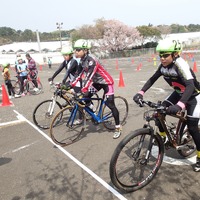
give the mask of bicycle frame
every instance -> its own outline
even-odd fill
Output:
[[[167,136],[169,141],[172,145],[172,146],[178,150],[183,147],[184,147],[184,145],[180,145],[180,138],[181,138],[185,128],[187,120],[185,116],[185,112],[182,112],[176,115],[170,115],[166,114],[166,112],[163,113],[163,108],[160,109],[160,112],[157,108],[152,111],[154,112],[152,116],[149,116],[149,111],[148,111],[144,113],[148,113],[148,116],[144,116],[144,119],[145,117],[147,123],[143,126],[145,127],[145,126],[153,129],[154,128],[150,125],[150,121],[152,121],[152,119],[155,123],[154,134],[157,134],[158,125],[157,127],[156,123],[156,119],[159,120],[160,123]],[[172,126],[168,125],[166,119],[166,115],[178,119],[177,126]],[[147,104],[148,106],[148,101]],[[151,107],[150,104],[149,106]],[[174,130],[175,128],[175,132]]]
[[[167,124],[167,123],[165,119],[165,116],[162,114],[158,114],[158,119],[160,122],[162,126],[162,127],[166,134],[168,138],[170,143],[172,144],[174,148],[177,148],[179,145],[180,141],[180,137],[183,132],[184,129],[186,125],[186,118],[184,117],[184,113],[179,114],[181,115],[169,115],[171,116],[178,119],[178,122],[177,127],[169,127],[168,129]],[[172,129],[173,129],[176,128],[175,132],[172,131]]]
[[[69,124],[70,121],[71,123],[71,127],[73,123],[77,112],[78,110],[78,108],[83,108],[83,110],[85,110],[92,118],[95,122],[100,123],[104,122],[105,121],[111,117],[112,113],[111,111],[106,115],[102,117],[103,108],[106,103],[106,101],[102,98],[90,98],[84,97],[80,99],[78,99],[78,101],[75,105],[73,109],[70,117],[67,124]],[[98,109],[98,113],[96,115],[93,111],[92,112],[90,108],[82,104],[81,103],[81,102],[86,101],[88,100],[91,101],[99,100],[101,101],[100,105]]]

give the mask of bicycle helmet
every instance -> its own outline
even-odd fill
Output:
[[[61,54],[64,55],[68,55],[73,54],[73,49],[70,47],[63,47],[61,51]]]
[[[17,57],[17,61],[22,60],[23,60],[22,57]]]
[[[5,68],[11,64],[9,63],[6,63],[2,64],[2,67]]]
[[[161,40],[158,44],[156,48],[156,51],[159,52],[180,52],[182,50],[182,46],[180,42],[177,40],[167,39],[163,39],[165,40]]]
[[[90,49],[91,47],[90,41],[89,43],[88,41],[83,39],[80,39],[76,41],[74,45],[74,49],[78,48],[83,49]]]

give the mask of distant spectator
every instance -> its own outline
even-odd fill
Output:
[[[22,96],[25,96],[24,91],[24,80],[27,79],[28,71],[26,63],[23,63],[23,59],[20,57],[18,57],[17,72],[19,74],[20,84],[21,82],[20,87],[20,92]]]
[[[18,59],[16,58],[20,57],[21,59],[21,54],[17,53],[19,54],[16,54],[15,68],[16,74],[17,72],[17,69]],[[26,63],[25,59],[24,61],[23,59],[23,63]],[[17,74],[17,75],[18,75],[19,74]]]
[[[32,81],[36,88],[33,89],[36,91],[38,90],[38,86],[37,79],[38,72],[35,60],[31,57],[29,53],[28,54],[27,52],[26,57],[28,61],[28,63],[27,67],[29,71],[30,75],[30,77],[32,80]]]
[[[48,63],[49,69],[51,69],[52,63],[52,62],[50,58],[48,58]]]
[[[9,95],[10,100],[12,98],[17,98],[22,96],[20,95],[15,94],[15,92],[11,82],[11,78],[10,78],[11,76],[9,71],[10,65],[10,63],[6,63],[2,65],[3,67],[2,75],[3,75],[5,83],[6,84]]]

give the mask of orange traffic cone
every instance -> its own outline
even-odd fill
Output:
[[[122,71],[120,69],[120,74],[118,87],[125,87],[124,81],[123,78]]]
[[[197,66],[196,61],[194,61],[193,72],[197,72],[198,70],[197,71]]]
[[[12,102],[10,102],[6,89],[4,84],[2,84],[2,104],[1,102],[0,107],[5,106],[9,106],[13,105]]]

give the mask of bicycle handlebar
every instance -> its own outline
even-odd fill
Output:
[[[145,104],[152,108],[154,108],[158,111],[162,113],[166,113],[167,111],[167,107],[161,104],[163,103],[160,101],[159,101],[156,103],[149,101],[147,101],[140,99],[138,104],[139,104],[140,107],[143,107],[144,105]]]

